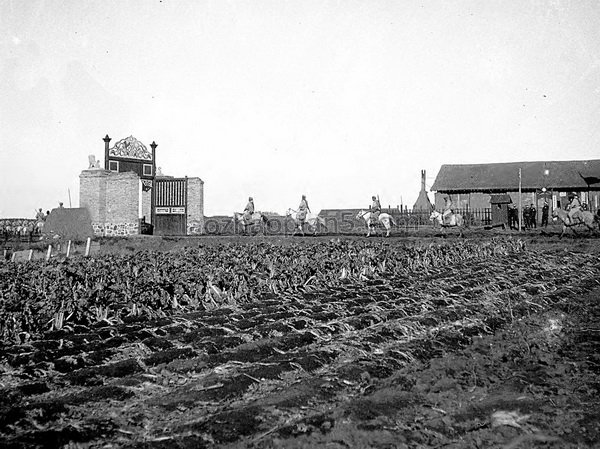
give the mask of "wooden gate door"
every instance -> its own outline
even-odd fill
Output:
[[[160,179],[155,179],[153,216],[154,232],[155,235],[187,235],[187,178],[174,178]]]

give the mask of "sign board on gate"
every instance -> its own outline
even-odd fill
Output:
[[[156,207],[155,210],[156,210],[156,214],[185,214],[185,207]]]

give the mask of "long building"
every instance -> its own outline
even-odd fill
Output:
[[[518,203],[519,175],[521,184],[522,205],[535,204],[539,210],[546,200],[552,208],[565,207],[568,201],[568,194],[573,192],[578,194],[582,202],[586,203],[591,211],[598,211],[600,204],[600,160],[580,160],[578,161],[544,161],[478,164],[442,165],[431,190],[435,191],[435,207],[441,209],[444,205],[444,198],[449,195],[458,208],[481,208],[490,207],[491,194],[509,194],[514,204]]]

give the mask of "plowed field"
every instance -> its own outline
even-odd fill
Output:
[[[253,261],[243,276],[229,278],[212,264],[201,296],[194,300],[191,290],[165,289],[170,308],[139,304],[129,295],[119,311],[98,303],[89,315],[66,309],[64,298],[45,298],[60,305],[65,317],[58,320],[53,308],[43,329],[37,324],[6,324],[15,313],[14,280],[71,269],[90,279],[90,261],[77,260],[2,265],[4,340],[0,348],[0,437],[3,447],[254,448],[408,448],[431,447],[458,448],[596,447],[600,439],[600,245],[595,241],[530,242],[478,239],[455,252],[456,241],[417,246],[411,241],[325,241],[268,246],[257,249],[269,262]],[[143,261],[166,256],[183,270],[212,256],[202,250],[145,253]],[[252,240],[216,245],[219,257],[243,258],[257,245]],[[276,263],[287,257],[302,275],[295,279]],[[117,266],[131,260],[100,254]]]

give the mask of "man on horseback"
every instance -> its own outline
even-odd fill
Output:
[[[308,212],[311,212],[305,195],[302,195],[302,198],[300,204],[298,208],[297,218],[300,222],[304,223],[305,220]]]
[[[577,194],[573,194],[567,207],[569,220],[571,225],[576,223],[575,219],[579,222],[583,221],[581,211],[581,204]]]
[[[449,225],[451,224],[451,219],[453,212],[452,207],[453,209],[453,203],[450,197],[451,196],[446,196],[445,199],[445,205],[444,210],[442,216],[444,223],[444,224]]]
[[[42,210],[42,208],[38,208],[40,209],[36,212],[36,223],[35,228],[34,230],[39,234],[41,234],[42,229],[44,225],[44,222],[46,218]]]
[[[248,202],[244,210],[243,214],[244,222],[247,223],[251,222],[253,214],[254,214],[255,210],[253,199],[252,197],[249,197]]]
[[[381,212],[381,205],[379,200],[376,196],[372,196],[372,204],[370,207],[371,217],[370,222],[370,226],[374,227],[377,223]]]

